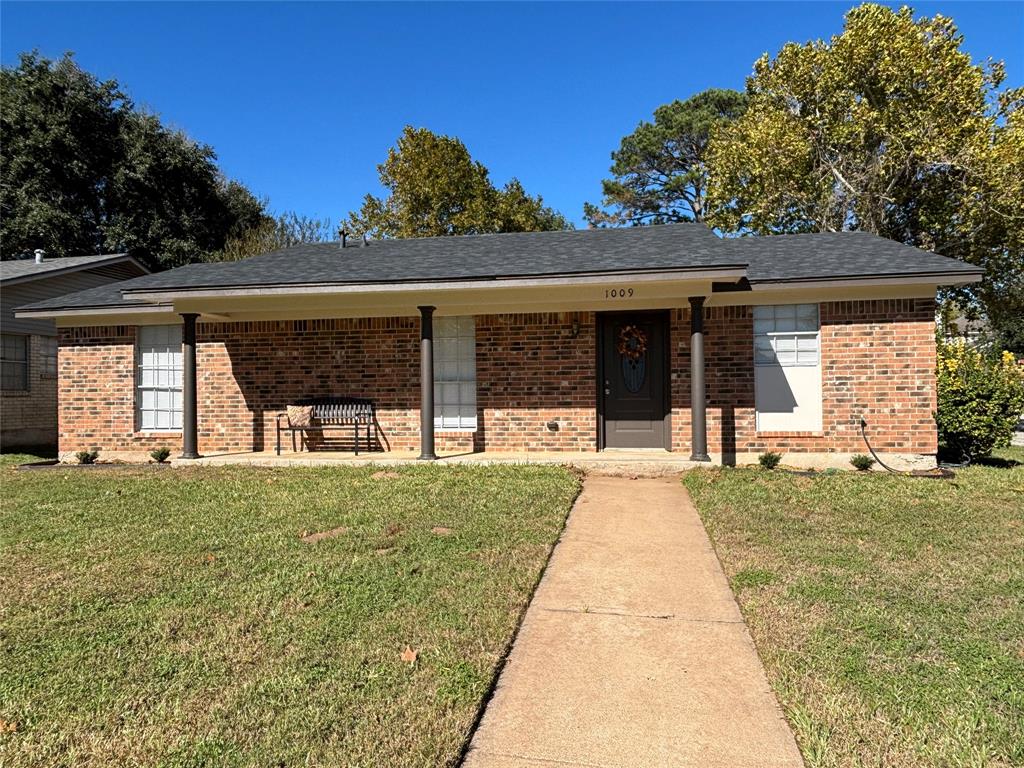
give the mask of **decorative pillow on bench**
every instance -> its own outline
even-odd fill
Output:
[[[312,413],[313,409],[312,406],[287,405],[287,415],[290,426],[295,427],[311,427],[313,420]]]

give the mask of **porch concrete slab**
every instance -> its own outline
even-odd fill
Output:
[[[675,474],[699,465],[681,454],[660,450],[638,450],[632,451],[576,452],[513,452],[441,453],[435,465],[460,465],[533,464],[573,466],[596,474],[653,476]],[[416,451],[392,451],[355,454],[348,452],[299,452],[285,451],[279,456],[273,451],[210,454],[198,459],[172,458],[172,464],[178,466],[201,465],[238,465],[276,467],[299,466],[369,465],[391,466],[423,465]]]
[[[759,658],[699,518],[678,478],[633,479],[589,476],[527,614],[466,757],[467,768],[515,768],[531,766],[761,766],[797,768],[804,765],[794,739],[770,689]]]

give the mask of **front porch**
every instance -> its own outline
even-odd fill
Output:
[[[437,457],[432,463],[448,465],[541,464],[570,466],[593,474],[616,475],[662,475],[673,474],[707,464],[689,460],[685,454],[656,449],[619,450],[607,449],[600,452],[506,451],[467,452],[463,451],[437,451]],[[388,467],[423,464],[418,451],[411,449],[360,453],[359,456],[347,451],[283,451],[280,456],[273,450],[213,453],[196,459],[172,458],[171,463],[175,466],[221,466],[234,465],[272,467],[315,466],[372,466]]]

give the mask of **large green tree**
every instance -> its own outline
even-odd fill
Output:
[[[1024,284],[1024,200],[1020,106],[1021,90],[999,92],[1005,76],[1000,62],[978,67],[961,47],[963,40],[952,20],[941,15],[915,19],[911,10],[864,4],[847,12],[843,32],[826,41],[787,45],[774,57],[759,58],[747,83],[748,109],[744,115],[715,133],[708,149],[710,223],[728,232],[772,233],[863,230],[984,266],[987,275],[981,286],[958,293],[963,302],[985,310],[994,325],[1019,312]]]
[[[220,251],[209,254],[208,261],[234,261],[304,243],[328,242],[334,239],[336,233],[329,219],[318,219],[299,215],[294,212],[287,212],[274,219],[268,219],[237,234],[229,237]]]
[[[584,215],[592,225],[633,225],[688,221],[703,221],[707,213],[707,179],[705,155],[711,132],[744,114],[747,96],[729,89],[709,89],[682,101],[677,100],[656,109],[653,122],[642,121],[633,132],[622,139],[619,149],[612,153],[611,179],[602,180],[603,199],[600,207],[591,203],[584,204]]]
[[[465,146],[458,138],[435,134],[427,129],[406,126],[396,145],[389,149],[387,159],[378,168],[381,183],[388,191],[387,197],[381,198],[367,194],[359,211],[352,211],[341,226],[349,232],[381,238],[401,238],[565,229],[571,226],[561,214],[544,205],[542,198],[528,195],[518,180],[514,179],[500,189],[494,186],[485,167],[473,159]]]
[[[138,110],[115,81],[101,82],[80,68],[69,54],[54,62],[34,53],[23,54],[17,67],[4,67],[0,76],[0,255],[11,259],[41,248],[55,256],[125,250],[154,267],[169,267],[195,261],[223,247],[228,237],[260,224],[266,219],[265,206],[240,184],[226,180],[219,171],[213,150],[162,124],[156,116]]]

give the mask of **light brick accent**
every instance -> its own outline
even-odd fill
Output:
[[[758,434],[755,430],[751,307],[720,307],[707,309],[706,335],[709,447],[713,453],[733,454],[777,450],[788,452],[855,452],[863,450],[857,419],[866,415],[875,447],[892,452],[934,453],[934,301],[926,299],[822,303],[823,432],[819,434]],[[201,452],[268,450],[275,444],[274,416],[300,397],[334,394],[374,397],[386,443],[393,449],[416,449],[419,443],[419,320],[414,317],[199,324],[198,337],[199,448]],[[596,449],[596,319],[593,312],[477,316],[477,432],[437,432],[438,450],[592,451]],[[161,444],[180,450],[180,435],[138,435],[134,429],[134,328],[119,327],[62,329],[60,356],[60,449],[68,452],[92,446],[111,451],[146,451]],[[672,310],[670,336],[673,447],[679,451],[689,451],[689,309]]]
[[[44,336],[33,334],[28,336],[28,378],[29,388],[25,391],[15,391],[3,392],[0,396],[0,444],[5,448],[47,446],[55,445],[57,438],[57,378],[53,373],[45,374]]]

